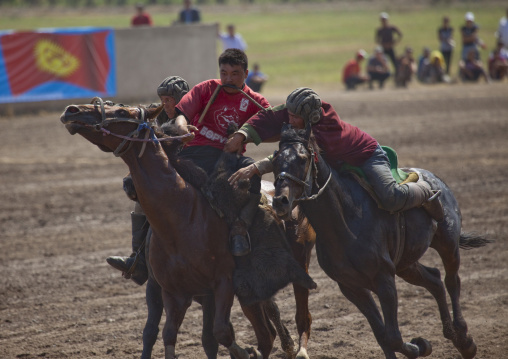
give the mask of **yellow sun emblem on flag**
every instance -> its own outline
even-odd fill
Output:
[[[39,40],[34,48],[34,53],[39,70],[50,73],[59,77],[66,77],[70,75],[79,68],[80,64],[79,60],[60,46],[48,40]]]

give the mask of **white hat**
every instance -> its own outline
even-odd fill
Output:
[[[388,19],[389,17],[388,13],[384,12],[381,12],[380,14],[380,18],[383,19]]]
[[[468,21],[474,21],[474,14],[471,12],[467,12],[465,15],[465,20]]]

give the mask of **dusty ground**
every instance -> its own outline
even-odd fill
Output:
[[[124,279],[104,261],[107,256],[130,253],[130,227],[129,214],[132,204],[123,193],[121,180],[127,169],[121,160],[102,152],[82,138],[70,136],[59,121],[59,112],[42,115],[0,119],[0,344],[0,358],[137,358],[141,352],[141,334],[145,319],[144,288]],[[461,278],[463,314],[478,345],[478,358],[508,358],[508,240],[508,147],[508,87],[506,83],[490,85],[420,87],[407,90],[386,89],[382,92],[330,93],[321,95],[336,107],[342,118],[369,132],[382,143],[392,145],[398,152],[400,165],[422,167],[433,171],[448,183],[458,198],[464,219],[464,230],[491,234],[497,241],[485,248],[462,252]],[[364,317],[340,293],[335,283],[327,278],[313,258],[311,274],[320,287],[310,295],[313,330],[309,350],[312,358],[379,358],[383,356]],[[443,338],[436,303],[426,291],[398,281],[400,326],[404,339],[422,335],[433,343],[433,358],[459,358],[458,352]],[[204,353],[200,345],[200,309],[193,303],[181,328],[177,349],[181,358],[204,358]],[[288,327],[295,336],[293,291],[286,287],[276,298]],[[235,302],[232,318],[240,344],[255,345],[254,335]],[[273,146],[248,147],[249,154],[257,159],[273,151]],[[422,262],[442,269],[441,262],[431,249]],[[155,347],[156,357],[163,358],[163,348],[160,340]],[[283,358],[278,339],[272,357]],[[282,97],[269,99],[276,105]]]

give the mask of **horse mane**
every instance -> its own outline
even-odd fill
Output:
[[[314,135],[312,131],[307,141],[306,136],[306,129],[296,129],[287,123],[287,127],[282,130],[280,141],[280,145],[288,143],[293,143],[297,142],[302,143],[306,145],[306,147],[312,147],[316,153],[320,153],[320,148],[317,143]]]

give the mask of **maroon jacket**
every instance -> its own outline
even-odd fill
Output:
[[[329,103],[322,102],[322,111],[321,120],[316,124],[312,126],[313,133],[326,161],[331,164],[341,161],[354,166],[361,166],[365,161],[371,157],[378,145],[377,141],[371,136],[365,132],[354,126],[341,120],[337,113]],[[254,115],[242,126],[241,131],[246,133],[257,145],[263,141],[280,139],[280,134],[283,123],[289,123],[289,116],[285,105],[280,105],[264,111],[261,111]]]

